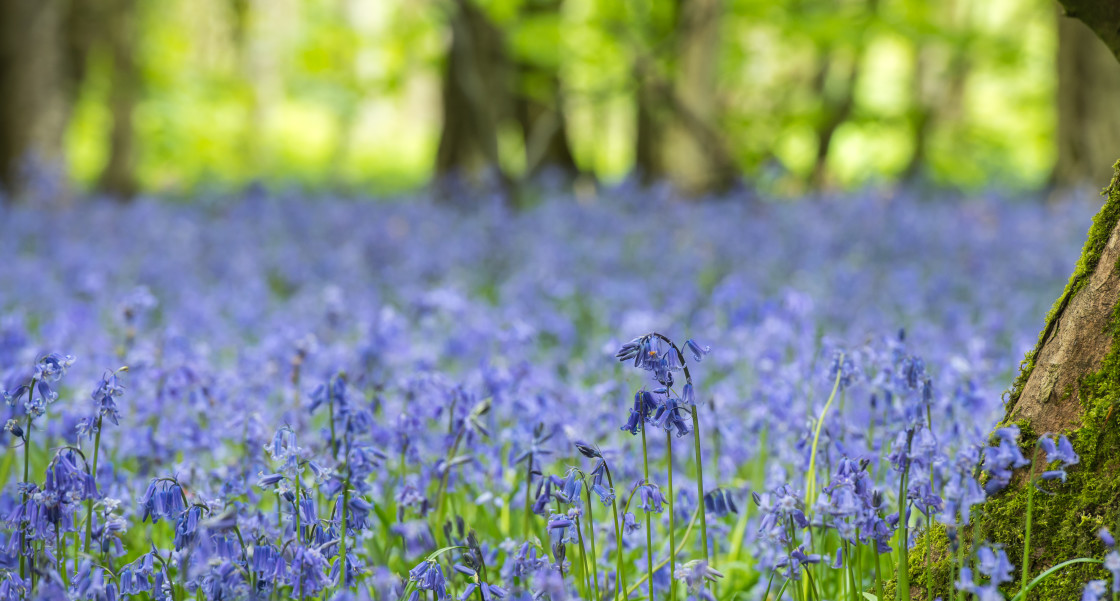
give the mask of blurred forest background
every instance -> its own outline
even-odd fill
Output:
[[[120,195],[241,187],[253,182],[379,194],[414,189],[432,181],[521,182],[539,176],[583,185],[635,176],[648,182],[666,180],[690,195],[725,190],[741,180],[777,196],[816,190],[915,182],[939,187],[1035,189],[1106,184],[1120,149],[1120,64],[1083,23],[1064,17],[1052,0],[143,0],[5,0],[0,3],[0,180],[13,198],[28,180],[51,173],[81,189]]]

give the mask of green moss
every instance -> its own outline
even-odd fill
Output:
[[[944,525],[935,523],[933,528],[920,536],[909,556],[909,570],[911,587],[915,601],[940,597],[944,599],[951,598],[952,585],[956,576],[954,552],[950,545]],[[927,576],[929,590],[933,596],[927,598]]]
[[[1079,260],[1062,294],[1047,314],[1044,327],[1034,349],[1028,352],[1020,365],[1020,373],[1007,394],[1007,409],[1013,407],[1034,367],[1035,359],[1043,344],[1052,332],[1058,319],[1074,295],[1082,289],[1096,268],[1111,233],[1120,219],[1120,160],[1114,166],[1115,171],[1111,184],[1101,192],[1107,199],[1105,204],[1095,217]]]

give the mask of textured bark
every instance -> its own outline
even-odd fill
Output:
[[[1107,180],[1111,172],[1110,165],[1120,154],[1120,65],[1108,49],[1084,23],[1066,17],[1058,16],[1058,86],[1057,95],[1058,117],[1058,157],[1052,178],[1055,185],[1062,187],[1078,186]]]
[[[1113,347],[1114,312],[1120,299],[1120,225],[1117,221],[1120,182],[1114,179],[1109,189],[1111,197],[1102,212],[1083,253],[1082,260],[1050,317],[1017,387],[1013,392],[1008,412],[1008,421],[1029,420],[1036,432],[1059,432],[1076,430],[1081,424],[1080,383],[1085,376],[1099,370],[1104,359]]]
[[[66,75],[66,59],[63,40],[63,24],[67,5],[61,0],[3,0],[0,4],[0,186],[15,198],[19,198],[22,185],[19,166],[29,157],[48,162],[61,162],[61,144],[68,114],[64,83]]]

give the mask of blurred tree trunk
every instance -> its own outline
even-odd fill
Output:
[[[635,167],[646,183],[665,178],[687,194],[694,196],[726,190],[737,179],[738,167],[720,130],[717,86],[720,20],[723,0],[676,0],[672,28],[659,38],[667,39],[666,46],[675,50],[675,56],[663,66],[641,48],[635,62],[636,112]]]
[[[1058,0],[1064,10],[1067,17],[1077,18],[1087,25],[1105,44],[1115,57],[1120,61],[1120,3],[1113,0]]]
[[[831,153],[835,134],[839,127],[849,120],[855,107],[855,92],[865,54],[865,40],[861,38],[855,45],[848,60],[843,60],[843,56],[838,56],[835,49],[827,47],[821,49],[822,58],[816,80],[815,87],[823,101],[823,114],[819,121],[817,130],[818,146],[811,181],[812,187],[820,189],[828,184],[828,158]],[[864,27],[877,16],[880,0],[867,0],[863,17],[865,20]]]
[[[68,117],[68,106],[65,83],[67,74],[63,27],[67,4],[61,0],[2,0],[0,4],[0,185],[14,198],[19,198],[22,188],[20,165],[27,158],[49,162],[61,162],[63,136]]]
[[[112,118],[112,126],[109,139],[110,145],[108,161],[101,174],[98,185],[101,191],[126,201],[131,199],[137,192],[137,183],[135,177],[135,152],[134,111],[140,94],[140,75],[137,63],[137,0],[112,0],[105,15],[104,28],[104,38],[110,55],[112,68],[111,77],[112,85],[109,98],[109,107]]]
[[[502,187],[509,191],[510,181],[500,167],[498,145],[498,123],[509,111],[508,59],[504,50],[500,31],[489,19],[485,12],[469,0],[455,0],[450,16],[451,41],[447,53],[442,82],[442,111],[443,121],[437,154],[435,172],[442,181],[449,175],[480,183],[483,177],[496,175]]]
[[[1058,118],[1058,155],[1051,182],[1060,187],[1087,185],[1098,186],[1109,178],[1111,165],[1120,155],[1120,64],[1109,50],[1084,23],[1070,18],[1058,16],[1058,85],[1057,96]]]
[[[660,106],[654,84],[640,67],[635,67],[636,89],[635,169],[638,173],[642,182],[648,185],[665,177],[666,173],[661,154],[665,116]]]
[[[672,83],[678,109],[677,114],[665,133],[665,167],[668,177],[685,191],[694,194],[727,190],[738,175],[735,163],[721,138],[713,134],[720,131],[719,120],[720,105],[717,90],[720,42],[720,19],[723,9],[722,0],[680,0],[678,4],[676,77]]]
[[[959,121],[964,106],[964,95],[971,67],[972,37],[968,32],[971,25],[967,12],[968,6],[958,2],[946,2],[943,6],[950,19],[945,28],[966,31],[963,39],[951,40],[949,44],[942,46],[936,45],[927,40],[920,41],[914,53],[913,100],[910,117],[913,139],[913,152],[902,176],[903,181],[911,183],[919,181],[925,175],[931,136],[938,124],[951,124]]]
[[[549,168],[557,169],[570,180],[580,173],[567,136],[567,122],[563,103],[560,71],[561,49],[554,46],[540,56],[518,58],[516,66],[516,84],[514,92],[514,112],[522,133],[526,160],[526,177],[532,177]],[[562,0],[525,0],[520,7],[522,23],[540,21],[544,27],[557,29],[551,37],[560,40],[563,32],[558,31]]]
[[[862,49],[857,50],[842,74],[834,77],[834,73],[845,69],[844,63],[825,47],[816,80],[815,87],[824,104],[822,117],[819,121],[817,130],[818,146],[811,181],[813,188],[822,189],[827,185],[828,171],[828,158],[832,149],[832,143],[837,129],[850,118],[855,104],[855,86],[859,76]],[[837,81],[835,91],[830,91],[830,78]]]

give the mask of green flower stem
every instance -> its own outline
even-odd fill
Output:
[[[668,525],[670,544],[669,548],[670,552],[669,562],[670,576],[670,587],[669,600],[676,601],[675,553],[676,547],[674,527],[674,518],[673,501],[674,497],[673,486],[673,467],[672,444],[672,435],[670,431],[666,429],[667,456],[668,464],[668,494],[666,498],[668,507],[669,521]],[[700,507],[704,506],[702,497],[700,500]]]
[[[684,533],[681,541],[675,552],[672,556],[678,555],[683,552],[684,548],[687,544],[693,530],[699,510],[693,512],[693,514]],[[641,584],[647,581],[647,576],[643,575],[638,581],[627,590],[627,597],[635,592]],[[654,569],[658,570],[665,566],[669,560],[669,556],[654,565]]]
[[[582,529],[581,522],[577,514],[575,523],[579,548],[582,571],[583,597],[589,596],[591,588],[590,583],[590,576],[586,550]]]
[[[529,452],[526,473],[525,499],[524,508],[524,512],[523,535],[524,539],[528,540],[530,533],[530,520],[531,514],[530,503],[531,491],[532,471],[533,453]]]
[[[594,587],[596,601],[601,599],[599,588],[598,569],[598,565],[595,538],[595,531],[593,513],[593,507],[590,488],[584,486],[586,497],[587,495],[587,504],[589,528],[589,538],[591,553],[592,576]]]
[[[32,418],[29,410],[27,414],[26,426],[23,437],[24,445],[24,459],[23,482],[29,482],[29,473],[30,437],[32,425]],[[26,547],[26,521],[21,521],[20,526],[20,542],[19,561],[20,577],[22,581],[26,578],[26,572],[24,550]],[[30,386],[28,390],[28,398],[25,407],[30,407],[34,396],[37,382],[36,378],[32,378]],[[28,500],[26,490],[24,490],[21,501],[25,506]]]
[[[881,561],[881,556],[877,548],[873,547],[874,555],[874,561],[876,593],[877,597],[880,601],[885,601],[882,578]]]
[[[648,592],[649,601],[653,601],[653,583],[652,576],[653,572],[652,559],[652,543],[651,522],[652,518],[651,513],[647,510],[646,515],[647,568]],[[646,483],[649,484],[648,450],[646,436],[646,426],[644,418],[641,425],[641,431],[643,451],[644,473]]]
[[[908,562],[908,540],[907,497],[909,464],[907,460],[900,481],[898,497],[900,522],[899,531],[897,580],[898,584],[897,591],[897,601],[910,601]],[[914,431],[907,432],[906,457],[910,454]]]
[[[616,548],[616,588],[615,590],[616,598],[626,590],[622,549],[623,545],[622,536],[622,531],[618,522],[619,514],[617,503],[617,495],[612,500],[612,510],[614,525]],[[613,481],[609,466],[604,458],[604,471],[613,494],[615,491]]]
[[[701,448],[700,430],[698,420],[697,408],[694,404],[691,408],[691,413],[693,425],[697,489],[698,500],[700,509],[704,507],[704,499],[703,468]],[[708,539],[706,523],[706,511],[700,510],[700,524],[702,555],[705,563],[709,563]]]
[[[297,466],[295,474],[295,484],[296,490],[294,506],[295,534],[297,544],[301,543],[301,519],[300,515],[301,511],[301,492],[300,471],[301,467],[297,458]],[[301,583],[301,590],[302,588],[302,581]]]
[[[94,444],[94,451],[91,477],[96,481],[99,452],[100,438],[102,423],[102,417],[99,413],[97,421]],[[87,502],[86,528],[82,547],[85,552],[89,553],[89,543],[92,536],[92,513],[93,501],[91,497]]]

